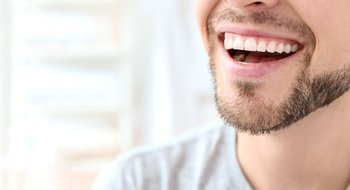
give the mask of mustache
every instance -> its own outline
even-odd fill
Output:
[[[314,46],[316,39],[311,29],[305,23],[292,20],[281,15],[278,15],[269,11],[254,12],[248,15],[242,14],[238,12],[231,9],[226,9],[220,13],[214,14],[210,14],[208,18],[207,24],[209,33],[213,31],[215,26],[221,23],[225,22],[230,24],[230,23],[250,24],[254,25],[271,27],[278,30],[278,29],[287,30],[291,32],[296,34],[298,38],[308,42],[312,42],[311,46]]]

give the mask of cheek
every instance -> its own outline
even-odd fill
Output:
[[[215,7],[216,5],[220,0],[195,0],[195,9],[197,21],[202,38],[204,42],[205,47],[208,51],[208,41],[207,24],[207,20],[209,15]]]
[[[327,10],[324,10],[323,15],[320,20],[318,30],[321,31],[315,34],[318,36],[318,48],[322,53],[325,57],[324,59],[328,61],[324,67],[328,69],[339,69],[349,62],[348,57],[348,52],[350,52],[350,43],[348,43],[350,40],[350,1],[344,2],[346,1],[334,1],[339,3],[333,3],[329,6]]]
[[[206,24],[206,19],[207,21],[208,16],[210,13],[214,8],[218,0],[195,0],[195,9],[197,20],[200,26],[202,26]]]
[[[310,0],[294,0],[293,2],[294,10],[296,10],[301,20],[309,26],[313,32],[316,38],[316,48],[313,55],[312,60],[311,68],[315,73],[319,73],[342,68],[344,64],[348,64],[347,57],[348,57],[346,52],[350,52],[350,43],[344,43],[350,41],[350,1],[346,0],[328,1],[330,0],[320,0],[316,1]]]

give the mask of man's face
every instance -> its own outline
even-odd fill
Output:
[[[350,15],[350,0],[331,1],[327,0],[262,0],[258,1],[250,0],[196,0],[196,12],[199,25],[210,59],[210,66],[214,78],[216,90],[216,101],[219,112],[225,121],[241,130],[256,134],[268,133],[273,130],[284,128],[303,118],[317,109],[327,105],[348,91],[350,83]]]

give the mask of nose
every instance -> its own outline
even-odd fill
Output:
[[[271,8],[277,5],[280,0],[223,0],[227,3],[228,3],[231,8],[243,11],[260,11],[262,10]]]

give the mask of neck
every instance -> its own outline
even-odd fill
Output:
[[[344,190],[349,185],[350,173],[350,119],[349,115],[350,111],[350,95],[344,95],[327,107],[322,108],[284,130],[272,133],[268,135],[254,136],[244,133],[238,133],[238,158],[244,172],[254,189],[264,190],[287,189],[321,189]]]

